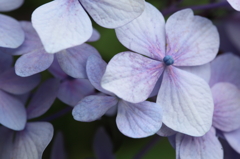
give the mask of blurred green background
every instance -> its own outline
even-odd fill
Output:
[[[52,123],[55,129],[55,133],[58,131],[62,131],[64,135],[65,143],[66,150],[70,159],[81,159],[85,158],[94,157],[94,154],[92,148],[92,142],[94,134],[98,127],[102,126],[105,127],[113,142],[114,148],[114,152],[116,155],[117,159],[129,159],[133,158],[136,154],[140,152],[145,145],[157,137],[151,137],[140,139],[132,139],[125,136],[120,133],[117,128],[115,122],[115,117],[104,117],[100,120],[94,122],[88,123],[84,123],[75,121],[72,117],[71,112],[70,112],[65,115],[53,121]],[[101,27],[97,25],[93,22],[93,26],[100,32],[101,36],[100,40],[96,42],[91,43],[91,45],[95,46],[106,61],[108,61],[116,54],[123,51],[128,50],[120,44],[117,39],[114,30],[110,29],[106,29]],[[167,138],[161,138],[143,158],[146,159],[175,159],[175,151],[168,142]],[[30,20],[32,11],[44,3],[50,2],[48,0],[25,0],[24,5],[20,8],[11,12],[5,13],[19,20]],[[178,0],[149,0],[148,2],[154,5],[161,11],[163,11],[173,4],[178,4]],[[65,108],[67,106],[59,100],[57,100],[50,109],[44,116],[48,116]],[[210,2],[209,0],[183,0],[179,6],[183,7],[202,4],[206,4]],[[198,13],[211,18],[224,14],[224,11],[216,9],[210,14],[206,14],[206,12],[202,12]],[[48,159],[51,151],[52,142],[50,144],[44,153],[43,159]],[[44,80],[52,76],[46,71],[42,73]]]

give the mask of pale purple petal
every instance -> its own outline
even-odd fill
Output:
[[[34,50],[34,52],[22,55],[16,62],[15,64],[15,68],[16,74],[22,77],[25,77],[33,75],[43,71],[50,67],[51,63],[52,64],[54,57],[54,55],[53,54],[49,54],[45,52],[44,48],[42,48],[40,49]]]
[[[164,124],[162,124],[162,126],[158,132],[156,133],[159,135],[165,137],[171,136],[176,134],[177,132],[169,128]]]
[[[113,106],[104,114],[107,116],[115,116],[117,113],[118,108],[116,104],[115,106]]]
[[[240,128],[233,131],[229,132],[224,132],[224,136],[233,149],[239,153],[240,153]]]
[[[17,95],[11,95],[16,98],[20,101],[21,101],[25,106],[31,94],[31,92],[26,92],[28,93]]]
[[[24,129],[26,122],[27,117],[25,108],[23,104],[18,99],[13,97],[6,93],[2,91],[0,91],[0,123],[5,126],[11,129],[16,130],[20,130]]]
[[[187,66],[177,67],[183,70],[187,71],[196,75],[200,77],[206,81],[208,83],[209,83],[211,75],[211,67],[210,63],[208,63],[203,65],[197,66]]]
[[[115,94],[119,97],[127,101],[134,103],[138,103],[144,101],[148,98],[152,91],[158,79],[163,71],[163,64],[159,61],[154,60],[135,53],[129,52],[124,52],[116,55],[112,58],[108,65],[105,73],[102,79],[101,84],[103,88]]]
[[[61,84],[58,93],[58,98],[63,102],[71,106],[75,106],[80,100],[89,95],[94,94],[95,90],[93,86],[91,84],[87,79],[75,79],[71,80],[67,80],[62,83]]]
[[[178,155],[179,159],[223,159],[223,149],[221,144],[216,136],[214,127],[213,129],[212,127],[211,130],[201,137],[192,137],[187,135],[181,134],[180,133],[176,135],[176,145],[179,145],[176,150],[177,151],[180,153]]]
[[[7,70],[7,69],[11,68],[11,66],[13,62],[13,57],[11,55],[0,51],[0,58],[1,56],[0,61],[0,74]]]
[[[165,21],[163,16],[155,7],[148,3],[146,3],[146,7],[145,10],[141,16],[134,20],[132,22],[125,25],[116,29],[116,34],[118,39],[123,45],[131,50],[132,50],[155,59],[161,60],[164,58],[165,52]]]
[[[238,88],[234,85],[229,83],[216,83],[212,88],[212,93],[214,101],[214,111],[213,122],[213,126],[222,131],[228,132],[236,129],[240,127],[240,92]]]
[[[102,88],[101,84],[101,80],[106,69],[107,64],[101,57],[92,55],[87,59],[86,70],[88,78],[91,83],[95,88],[101,92],[105,93],[106,94],[112,95],[114,94]]]
[[[17,132],[15,138],[14,142],[14,146],[11,154],[11,158],[18,159],[38,159],[42,158],[42,156],[43,152],[47,146],[50,142],[53,136],[53,127],[50,123],[44,122],[29,122],[31,123],[27,123],[26,127],[23,131]]]
[[[116,97],[101,95],[90,95],[92,96],[88,96],[81,100],[74,108],[72,112],[74,119],[78,121],[89,122],[96,120],[105,114],[108,109],[117,104],[118,100]]]
[[[136,138],[140,138],[149,136],[154,134],[161,128],[162,124],[162,111],[161,106],[155,103],[147,101],[135,104],[131,103],[121,100],[118,104],[118,111],[116,120],[118,128],[123,134],[129,137]]]
[[[40,86],[36,92],[33,96],[27,108],[27,113],[28,119],[30,119],[38,117],[42,115],[50,108],[54,101],[57,96],[58,91],[60,83],[59,80],[55,79],[49,79],[42,84]]]
[[[54,59],[51,65],[48,69],[49,72],[56,78],[60,79],[64,79],[68,77],[68,75],[64,72],[63,71],[60,66],[56,57],[56,55],[55,53]]]
[[[7,92],[14,94],[22,94],[26,93],[30,91],[34,88],[40,83],[41,79],[41,78],[40,74],[35,75],[28,77],[21,77],[17,75],[16,74],[13,68],[11,69],[10,69],[1,74],[0,79],[0,89],[1,89]]]
[[[174,66],[195,66],[204,64],[209,62],[213,60],[218,53],[219,45],[220,41],[218,32],[216,28],[211,21],[203,17],[193,15],[193,11],[190,9],[186,9],[179,11],[168,18],[166,25],[167,46],[166,55],[172,56],[174,60]]]
[[[18,8],[23,4],[24,0],[0,0],[0,10],[1,12],[10,11]]]
[[[92,1],[86,0],[80,0],[81,3],[91,16],[94,20],[95,22],[104,27],[109,28],[115,28],[123,25],[131,21],[137,17],[143,12],[144,8],[144,0],[119,0],[115,1],[109,0],[100,0],[102,1],[96,0],[90,0]]]
[[[91,55],[99,55],[98,51],[95,48],[88,44],[82,44],[82,45],[67,49],[57,53],[56,56],[58,60],[60,66],[65,73],[72,77],[77,78],[87,78],[86,71],[86,64],[87,58]]]
[[[113,149],[113,145],[110,139],[110,138],[105,130],[102,127],[98,129],[94,137],[93,148],[95,154],[97,158],[98,159],[115,159],[114,155],[112,151]]]
[[[94,42],[100,39],[100,34],[97,30],[93,28],[93,31],[91,37],[86,41],[89,42]]]
[[[20,46],[23,43],[24,39],[24,33],[18,21],[17,21],[9,16],[4,15],[0,14],[0,47],[12,48],[16,48]]]
[[[57,134],[55,135],[52,147],[51,155],[51,159],[66,159],[68,158],[67,155],[65,147],[64,142],[63,134],[61,132],[57,132]]]
[[[90,19],[80,4],[79,1],[75,0],[70,1],[66,0],[57,0],[45,4],[39,7],[33,12],[32,17],[32,22],[34,27],[38,33],[47,52],[53,53],[75,46],[79,45],[83,43],[89,39],[92,34],[92,25]]]
[[[157,103],[162,106],[163,110],[163,123],[170,128],[174,130],[188,135],[195,136],[201,136],[205,134],[210,128],[212,123],[213,111],[214,108],[212,96],[210,88],[204,80],[197,76],[186,71],[170,66],[168,66],[164,73],[162,82],[160,90],[157,99]]]
[[[235,10],[240,11],[240,1],[238,0],[227,0],[230,4]]]
[[[3,126],[1,126],[0,129],[0,156],[1,159],[11,159],[12,155],[13,145],[13,141],[12,143],[14,135],[15,132]]]
[[[225,53],[227,54],[220,55],[213,61],[211,63],[211,73],[210,86],[212,87],[215,83],[222,82],[227,82],[231,83],[235,85],[240,89],[240,59],[238,56],[231,53]]]

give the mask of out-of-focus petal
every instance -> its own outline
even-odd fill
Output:
[[[24,0],[0,0],[0,10],[1,12],[10,11],[18,8],[23,4]]]
[[[2,91],[0,91],[0,123],[5,126],[11,129],[16,130],[23,130],[25,126],[27,117],[25,108],[23,104],[18,99],[13,97]]]
[[[235,10],[240,11],[240,1],[238,0],[227,0],[230,4]]]
[[[87,78],[86,71],[86,64],[87,58],[91,55],[99,55],[98,51],[95,48],[88,44],[82,44],[82,45],[67,49],[57,53],[56,56],[58,60],[60,66],[65,73],[72,77],[77,78]]]
[[[239,153],[240,153],[240,128],[233,131],[229,132],[224,132],[224,136],[233,149]]]
[[[87,75],[89,80],[94,87],[101,92],[111,95],[113,95],[114,94],[102,88],[101,84],[101,80],[106,69],[107,64],[101,57],[92,55],[92,56],[89,57],[87,61],[86,68]]]
[[[43,114],[50,108],[54,101],[57,96],[58,91],[60,83],[59,80],[55,79],[49,79],[43,83],[38,89],[32,98],[27,108],[27,113],[28,119],[30,119],[41,116]]]
[[[62,83],[61,84],[58,93],[58,98],[63,102],[71,106],[75,106],[79,101],[88,95],[90,95],[94,93],[94,88],[91,84],[87,79],[77,79],[73,80],[67,80]]]
[[[90,19],[82,7],[77,0],[70,1],[62,0],[57,0],[45,4],[39,7],[33,12],[32,17],[32,22],[34,27],[38,33],[46,51],[49,53],[53,53],[75,46],[79,45],[83,43],[89,39],[92,34],[92,25]]]
[[[0,61],[0,74],[4,72],[5,71],[10,68],[13,62],[13,57],[11,55],[0,51],[0,58],[1,56]]]
[[[14,94],[22,94],[26,93],[30,91],[34,88],[40,83],[41,79],[40,73],[32,76],[26,77],[21,77],[17,75],[16,74],[13,68],[11,69],[10,69],[1,74],[0,79],[0,89],[1,89],[7,92]]]
[[[42,49],[38,49],[31,53],[25,54],[23,55],[19,58],[18,59],[15,64],[15,68],[16,74],[22,77],[25,77],[33,75],[43,71],[50,67],[54,59],[54,55],[53,54],[49,54],[45,52],[44,48],[40,48]]]
[[[211,88],[215,83],[222,82],[227,82],[231,83],[235,85],[240,89],[240,59],[238,56],[231,53],[226,53],[222,55],[219,55],[215,60],[211,62],[211,76],[210,83],[209,81]]]
[[[56,57],[56,55],[55,53],[54,59],[51,65],[48,69],[49,72],[56,78],[60,79],[64,79],[68,77],[68,76],[61,68]]]
[[[1,126],[0,129],[0,137],[1,135],[0,140],[0,158],[5,159],[11,159],[11,156],[13,148],[13,143],[14,131],[11,130],[3,126]]]
[[[210,88],[206,82],[201,78],[195,75],[183,70],[176,68],[172,66],[168,66],[165,71],[163,77],[162,83],[158,95],[157,99],[157,103],[162,106],[163,110],[163,123],[170,128],[174,130],[188,135],[195,136],[201,136],[205,134],[210,128],[212,124],[213,110],[214,108],[212,96]]]
[[[8,16],[0,14],[0,47],[12,48],[16,48],[20,46],[23,43],[24,39],[24,33],[19,23],[19,22],[12,18]]]
[[[183,70],[187,71],[196,75],[200,77],[206,81],[208,83],[209,83],[211,75],[211,67],[210,63],[208,63],[203,65],[197,66],[189,66],[177,67]]]
[[[155,103],[147,101],[135,104],[131,103],[121,100],[118,104],[118,110],[116,122],[117,122],[118,129],[125,135],[129,137],[136,138],[140,138],[149,136],[154,134],[161,128],[162,124],[162,111],[161,106]]]
[[[108,109],[117,104],[118,100],[116,97],[101,95],[90,95],[92,96],[88,96],[81,100],[74,108],[72,112],[74,119],[78,121],[89,122],[96,120],[105,114]]]
[[[58,132],[55,136],[52,147],[51,155],[51,159],[66,159],[68,158],[67,155],[64,143],[63,134],[60,132]]]
[[[221,83],[223,82],[215,84],[212,88],[212,93],[214,101],[214,111],[213,122],[213,126],[222,131],[228,132],[236,129],[240,127],[240,92],[238,88],[234,85],[229,83]]]
[[[211,21],[203,17],[193,15],[193,11],[190,9],[185,9],[180,11],[179,11],[168,18],[166,25],[166,30],[167,44],[166,55],[169,55],[173,57],[175,66],[195,66],[205,64],[213,60],[217,54],[219,47],[219,43],[220,43],[218,31]]]
[[[102,1],[94,0],[91,1],[87,0],[80,0],[80,1],[84,7],[95,21],[95,22],[104,27],[109,28],[115,28],[123,25],[131,21],[137,17],[142,14],[143,10],[144,10],[145,2],[144,0],[119,0],[115,1],[109,0],[100,0]]]
[[[155,7],[148,3],[146,3],[146,7],[145,10],[141,16],[134,20],[132,22],[125,25],[116,29],[116,33],[117,37],[122,44],[131,50],[132,50],[155,59],[162,60],[165,54],[165,21],[163,16]]]
[[[119,97],[127,101],[134,103],[138,103],[144,101],[148,98],[152,91],[158,79],[163,71],[163,64],[159,61],[154,60],[135,53],[129,52],[124,52],[118,54],[114,56],[108,64],[106,70],[101,82],[102,87],[107,90],[114,93]]]
[[[162,126],[158,132],[157,133],[158,135],[166,137],[171,136],[177,133],[177,132],[169,128],[164,124],[162,124]]]
[[[44,122],[30,122],[32,123],[27,123],[26,127],[23,131],[17,132],[15,138],[14,142],[14,146],[11,154],[11,158],[18,159],[41,159],[42,157],[43,152],[47,146],[50,142],[53,136],[53,127],[50,123]]]
[[[211,128],[209,132],[207,132],[204,136],[200,137],[192,137],[187,135],[181,134],[180,133],[176,135],[176,145],[178,145],[176,151],[180,152],[179,153],[177,157],[177,158],[182,159],[223,159],[223,151],[222,146],[215,134],[215,132],[214,128]]]
[[[100,34],[97,30],[93,28],[93,32],[91,36],[87,41],[88,42],[94,42],[100,39]]]

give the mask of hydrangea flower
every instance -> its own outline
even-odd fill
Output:
[[[152,102],[146,101],[138,103],[132,103],[122,100],[112,93],[109,92],[102,88],[100,84],[102,76],[105,70],[107,64],[98,56],[91,55],[88,59],[86,68],[89,81],[91,82],[94,87],[103,94],[91,95],[86,97],[81,100],[73,109],[72,114],[75,120],[80,121],[88,122],[96,120],[103,116],[107,111],[113,107],[117,106],[118,108],[117,116],[116,121],[118,129],[125,135],[133,138],[137,138],[146,137],[155,134],[160,128],[162,124],[162,112],[161,107],[157,104]]]
[[[7,11],[11,11],[18,8],[23,4],[24,0],[0,0],[0,11],[3,12]]]
[[[238,0],[227,0],[230,4],[235,10],[240,11],[240,1]]]
[[[0,158],[9,159],[21,159],[26,158],[37,159],[42,158],[42,154],[44,150],[47,146],[51,140],[53,136],[53,127],[50,123],[46,122],[35,122],[28,122],[22,131],[14,131],[4,127],[0,127]],[[29,120],[40,116],[46,112],[50,107],[56,98],[57,92],[59,85],[59,81],[55,79],[50,79],[43,83],[39,88],[30,101],[26,110],[27,112],[27,117]]]
[[[36,75],[29,77],[24,78],[16,75],[14,70],[11,66],[13,60],[11,55],[0,52],[0,89],[0,123],[5,126],[11,129],[16,130],[22,130],[24,127],[26,123],[26,112],[23,104],[15,97],[12,95],[19,95],[24,94],[28,92],[38,85],[40,81],[40,75]]]
[[[210,129],[212,121],[213,109],[213,101],[210,88],[204,80],[195,75],[181,69],[178,67],[185,66],[197,66],[205,64],[214,59],[218,51],[219,43],[219,36],[215,26],[208,19],[198,16],[194,16],[191,9],[181,10],[170,16],[165,25],[164,19],[161,13],[154,7],[147,3],[145,7],[145,10],[141,16],[124,26],[116,29],[116,33],[119,40],[123,45],[138,53],[128,52],[120,53],[114,56],[109,63],[102,80],[102,87],[107,90],[115,94],[124,100],[135,103],[142,102],[148,98],[160,76],[163,75],[162,83],[157,98],[157,102],[163,109],[163,123],[174,130],[187,134],[195,136],[202,136]]]
[[[78,102],[86,96],[90,95],[95,93],[95,89],[89,81],[88,79],[76,79],[69,76],[65,73],[62,70],[56,58],[55,58],[52,64],[48,70],[57,78],[61,80],[61,84],[60,84],[58,93],[57,97],[63,102],[71,106],[75,106]]]
[[[129,22],[140,15],[144,9],[144,0],[117,0],[119,1],[103,0],[100,1],[96,0],[56,0],[41,6],[34,11],[32,15],[32,22],[34,27],[38,33],[41,39],[45,49],[49,53],[53,53],[75,46],[79,45],[83,43],[89,39],[92,34],[92,25],[90,19],[85,11],[85,9],[95,21],[100,25],[104,27],[111,28],[115,28],[123,25]]]
[[[24,77],[32,75],[40,72],[45,70],[50,67],[54,59],[54,54],[50,54],[46,52],[36,32],[32,26],[30,22],[22,21],[21,24],[26,36],[24,43],[19,47],[15,49],[8,49],[2,50],[8,53],[15,55],[23,55],[19,58],[18,58],[15,64],[15,70],[17,75]],[[95,55],[99,55],[98,51],[93,47],[88,44],[83,44],[78,46],[64,50],[55,54],[58,61],[62,69],[69,75],[76,78],[85,78],[86,76],[85,66],[87,57],[93,54]],[[96,30],[93,35],[89,40],[94,41],[100,37]]]

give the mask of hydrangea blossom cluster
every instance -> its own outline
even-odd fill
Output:
[[[55,126],[51,121],[70,111],[72,119],[82,122],[88,122],[108,120],[116,117],[116,126],[123,135],[132,138],[143,138],[155,135],[168,138],[176,153],[176,159],[228,159],[227,148],[234,152],[234,158],[240,157],[240,58],[234,53],[220,51],[225,45],[220,42],[222,36],[212,21],[203,16],[195,15],[191,8],[179,9],[167,18],[153,5],[143,0],[120,0],[116,1],[106,0],[54,0],[37,8],[33,11],[31,21],[18,21],[7,15],[0,14],[0,137],[0,159],[38,159],[43,158],[43,153],[53,138],[50,159],[65,159],[69,158],[64,139],[64,133],[60,132],[54,133]],[[117,53],[107,64],[101,56],[103,54],[87,42],[101,41],[100,34],[92,25],[91,18],[102,27],[115,30],[118,41],[129,50]],[[113,136],[110,126],[101,125],[93,138],[93,150],[97,158],[104,159],[112,159],[116,158]],[[233,45],[239,50],[239,24],[232,23],[228,25],[227,32]],[[25,2],[21,0],[0,0],[0,12],[7,12],[18,8]],[[63,111],[46,117],[44,116],[53,105],[57,98],[67,106]],[[236,0],[229,0],[218,3],[231,5],[235,10],[240,11],[240,2]],[[44,77],[42,81],[40,73],[44,75],[46,71],[50,72],[49,78]],[[208,8],[219,6],[219,4],[209,4]]]

